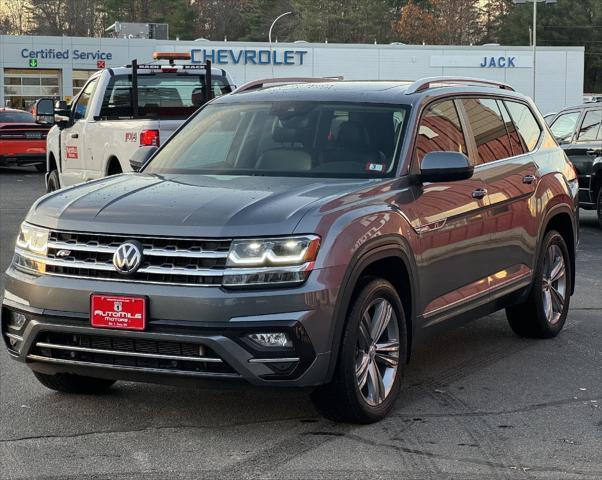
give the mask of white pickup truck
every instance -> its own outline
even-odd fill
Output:
[[[55,123],[47,135],[47,163],[46,184],[49,191],[105,176],[132,170],[128,161],[140,146],[158,146],[161,142],[165,142],[188,117],[209,99],[230,92],[234,87],[232,80],[224,70],[207,65],[175,65],[172,60],[169,65],[150,64],[113,68],[104,69],[94,73],[69,106],[64,102],[57,102],[56,108],[51,99],[40,99],[37,104],[36,120],[40,123]],[[207,69],[211,74],[206,78]]]

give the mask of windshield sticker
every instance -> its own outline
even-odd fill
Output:
[[[381,173],[384,171],[384,165],[380,163],[368,163],[366,166],[366,171],[372,172]]]

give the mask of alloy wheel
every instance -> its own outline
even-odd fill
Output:
[[[364,311],[359,326],[359,332],[356,350],[356,380],[359,391],[366,402],[372,406],[378,406],[386,399],[392,388],[396,379],[399,361],[399,330],[397,317],[391,303],[383,298],[376,298]]]
[[[557,244],[551,244],[548,248],[544,260],[543,277],[542,284],[543,306],[547,321],[552,325],[557,323],[560,319],[564,310],[566,294],[566,269],[564,257],[560,248]]]

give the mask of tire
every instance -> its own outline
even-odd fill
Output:
[[[49,375],[33,371],[34,375],[41,384],[50,389],[61,392],[75,394],[98,394],[106,392],[116,381],[112,380],[61,373],[53,375]]]
[[[51,171],[48,177],[47,184],[47,192],[49,193],[60,189],[60,183],[58,171],[56,169]]]
[[[44,172],[45,174],[46,170],[46,164],[44,163],[39,163],[34,165],[36,170],[41,173]]]
[[[316,409],[324,416],[334,421],[363,424],[373,423],[384,418],[391,409],[401,390],[401,381],[406,358],[406,322],[401,301],[395,289],[388,281],[381,279],[369,279],[354,298],[347,318],[339,353],[339,357],[332,382],[316,389],[311,395],[311,399]],[[389,318],[385,323],[384,330],[378,336],[376,319]],[[380,344],[380,350],[374,347]]]
[[[511,328],[518,336],[530,338],[553,338],[563,329],[569,309],[572,282],[571,269],[571,261],[565,239],[556,231],[552,230],[545,235],[537,261],[533,283],[528,299],[523,303],[506,308],[506,315]],[[549,280],[553,273],[555,280]]]
[[[596,200],[596,211],[598,214],[598,226],[599,224],[601,229],[602,227],[602,188],[601,186],[598,190],[598,194]]]

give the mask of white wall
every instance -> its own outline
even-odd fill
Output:
[[[238,84],[255,79],[276,76],[343,76],[348,79],[389,79],[412,80],[427,76],[445,75],[479,77],[506,82],[527,95],[532,95],[532,51],[530,47],[481,47],[379,45],[315,44],[304,43],[300,44],[273,44],[272,49],[282,56],[285,50],[306,51],[303,65],[293,65],[213,64],[227,70]],[[0,68],[28,68],[28,59],[22,56],[23,49],[36,50],[51,48],[70,51],[70,59],[38,59],[39,68],[82,69],[96,69],[96,60],[75,60],[72,55],[75,49],[93,52],[99,51],[112,54],[111,60],[106,62],[107,66],[121,66],[136,58],[141,62],[151,61],[154,50],[188,52],[192,49],[224,50],[268,50],[268,43],[159,41],[132,39],[0,36]],[[543,112],[557,111],[566,106],[581,103],[583,91],[584,47],[539,47],[537,57],[536,102]],[[484,57],[504,58],[513,57],[515,66],[509,68],[491,67],[480,67]],[[71,85],[69,72],[63,72],[63,95],[69,95]],[[0,104],[3,104],[3,89],[0,89]]]

